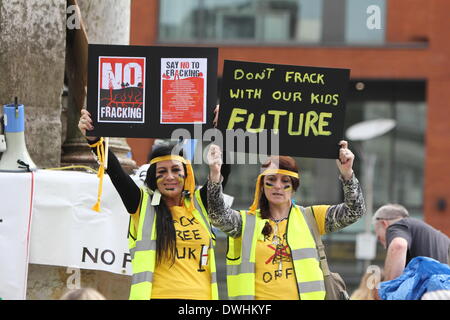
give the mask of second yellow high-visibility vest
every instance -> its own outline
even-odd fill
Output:
[[[138,230],[135,230],[134,224],[130,222],[130,234],[137,234],[136,239],[129,237],[129,246],[132,263],[132,283],[130,291],[130,300],[149,300],[151,296],[154,270],[156,261],[156,225],[155,220],[156,216],[154,207],[149,202],[149,197],[148,193],[142,190],[142,197]],[[210,244],[208,252],[210,264],[211,278],[211,296],[213,300],[218,300],[218,290],[216,276],[216,269],[214,253],[214,242],[210,224],[207,218],[207,212],[201,200],[200,191],[196,190],[194,198],[194,202],[195,210],[192,212],[195,218],[208,232],[210,239]],[[186,207],[189,200],[186,200]]]
[[[300,300],[324,300],[326,295],[323,273],[320,267],[319,257],[315,242],[310,230],[304,217],[304,209],[293,204],[289,214],[287,226],[287,243],[291,252]],[[236,238],[228,237],[227,268],[227,278],[228,294],[230,299],[251,300],[255,299],[255,280],[256,244],[268,219],[262,219],[258,209],[254,215],[246,211],[241,211],[242,223],[242,232],[240,237]]]

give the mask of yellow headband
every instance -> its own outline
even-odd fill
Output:
[[[175,155],[166,155],[164,156],[160,156],[155,158],[150,161],[150,166],[158,162],[167,161],[167,160],[178,161],[186,165],[187,172],[185,180],[184,190],[188,191],[189,193],[189,197],[191,198],[191,202],[190,209],[193,210],[194,208],[193,200],[195,189],[195,178],[192,166],[190,161],[186,159],[181,156]]]
[[[186,159],[181,156],[175,155],[167,155],[163,156],[160,156],[155,158],[151,160],[149,164],[151,165],[155,163],[169,160],[182,162],[182,163],[186,164],[190,164],[190,161]]]
[[[295,172],[287,170],[279,169],[267,169],[259,175],[256,182],[254,200],[252,204],[249,209],[250,212],[254,214],[257,209],[258,209],[260,194],[261,194],[261,189],[260,182],[263,176],[270,175],[280,174],[289,176],[294,178],[299,179],[299,174]]]
[[[290,176],[299,179],[299,175],[297,172],[281,169],[267,169],[258,176],[272,175],[279,174]]]

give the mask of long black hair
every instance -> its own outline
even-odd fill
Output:
[[[172,215],[164,200],[161,198],[160,205],[155,206],[156,218],[156,260],[158,265],[164,257],[171,261],[171,265],[175,262],[176,250],[176,234]],[[152,164],[148,169],[145,181],[147,187],[154,191],[157,189],[156,176],[156,164]],[[163,145],[155,148],[149,157],[149,160],[158,157],[172,154],[174,146],[167,146]],[[182,150],[176,155],[184,156]],[[185,165],[183,164],[185,175],[187,174]]]

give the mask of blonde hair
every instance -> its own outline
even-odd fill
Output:
[[[373,272],[369,271],[370,266],[363,276],[360,283],[359,287],[354,291],[350,297],[350,300],[376,300],[377,292],[377,287],[380,282],[382,282],[384,276],[381,268],[374,266],[380,272]]]
[[[92,288],[80,288],[82,289],[77,289],[71,290],[65,293],[60,299],[61,300],[106,300],[106,298],[100,293],[96,290]]]

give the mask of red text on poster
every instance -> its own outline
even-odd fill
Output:
[[[201,58],[163,58],[161,61],[161,124],[180,123],[188,124],[195,123],[205,123],[206,119],[206,87],[207,59]]]

